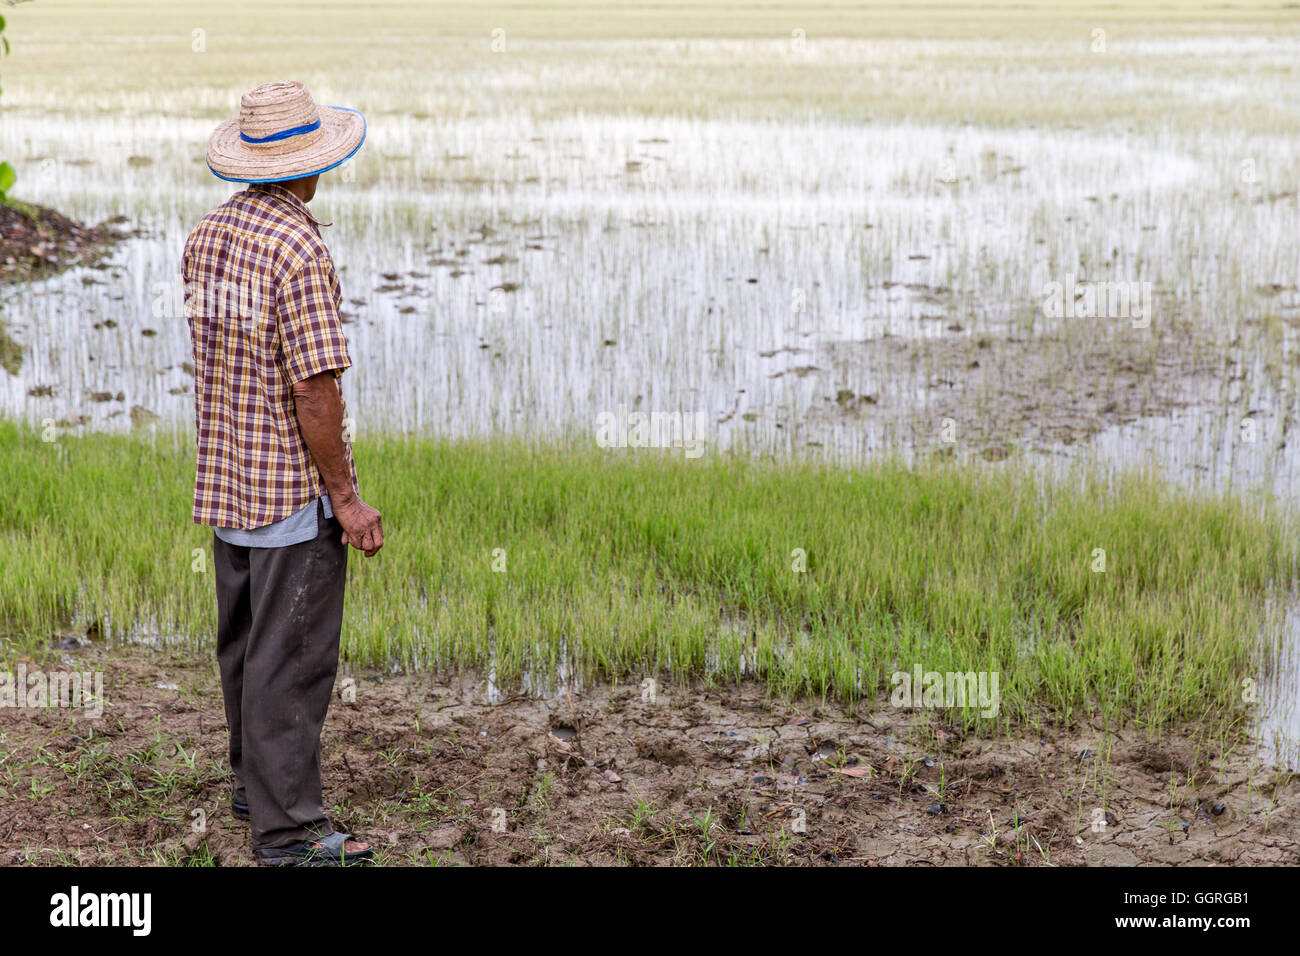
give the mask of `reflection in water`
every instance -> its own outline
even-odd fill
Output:
[[[1266,761],[1276,766],[1300,770],[1300,596],[1293,595],[1285,608],[1280,639],[1265,640],[1265,666],[1258,693],[1259,728],[1257,732],[1261,755]]]

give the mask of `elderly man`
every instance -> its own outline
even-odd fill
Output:
[[[187,240],[183,260],[187,314],[194,358],[197,461],[193,521],[213,526],[218,660],[230,737],[229,752],[234,779],[233,813],[251,821],[254,853],[262,865],[330,865],[369,861],[370,847],[334,830],[323,810],[320,737],[337,672],[348,544],[372,557],[383,545],[381,515],[360,499],[338,376],[351,365],[340,317],[341,292],[333,263],[309,207],[320,175],[349,159],[365,140],[365,120],[356,110],[317,106],[301,83],[277,81],[243,95],[240,115],[219,125],[208,142],[207,165],[222,180],[251,184],[202,218]]]

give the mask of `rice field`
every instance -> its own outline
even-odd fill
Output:
[[[356,664],[407,669],[468,667],[500,686],[547,689],[599,680],[763,680],[776,693],[852,702],[890,689],[890,675],[923,660],[928,670],[999,672],[1001,720],[1076,719],[1081,713],[1158,728],[1194,718],[1217,730],[1246,721],[1241,681],[1268,684],[1252,640],[1278,621],[1268,599],[1294,572],[1295,548],[1278,521],[1234,499],[1205,500],[1150,479],[1081,474],[1068,486],[934,462],[917,468],[886,460],[859,469],[749,462],[736,457],[693,463],[679,454],[498,441],[385,438],[357,446],[365,495],[385,504],[384,560],[354,559],[344,627],[344,655]],[[213,630],[211,531],[173,522],[188,506],[193,447],[183,440],[101,435],[45,441],[39,432],[0,425],[1,479],[18,493],[7,503],[1,583],[17,648],[35,649],[66,624],[120,642],[203,644]],[[976,720],[973,706],[957,719]]]
[[[593,433],[596,416],[623,406],[703,415],[709,447],[856,460],[878,451],[930,449],[995,459],[1022,448],[1048,463],[1086,452],[1121,467],[1154,464],[1183,482],[1295,484],[1286,438],[1293,416],[1297,263],[1287,240],[1299,174],[1290,92],[1297,37],[1282,24],[1256,35],[1264,9],[1235,11],[1231,22],[1136,20],[1126,12],[1094,53],[1091,29],[1114,12],[974,14],[961,32],[939,14],[902,19],[882,35],[879,17],[847,4],[826,37],[800,9],[743,19],[750,36],[710,38],[695,9],[654,23],[591,12],[608,36],[571,35],[557,20],[544,32],[506,7],[445,23],[445,10],[392,3],[367,16],[359,38],[347,17],[325,13],[311,30],[319,54],[356,64],[346,72],[267,53],[253,75],[295,70],[323,101],[346,99],[370,115],[370,140],[357,161],[326,181],[316,202],[342,273],[357,366],[348,381],[361,430],[452,435]],[[242,36],[206,26],[198,8],[101,20],[35,4],[16,14],[25,52],[7,64],[3,148],[23,160],[21,194],[94,221],[120,214],[146,231],[102,270],[81,270],[4,296],[8,335],[26,349],[20,368],[0,386],[0,409],[13,418],[128,426],[134,405],[177,423],[189,414],[186,331],[176,289],[179,248],[193,221],[230,192],[203,168],[201,146],[213,121],[232,112],[248,75]],[[1144,317],[1050,315],[1048,287],[1103,282],[1146,290]],[[103,29],[104,60],[79,69],[66,62],[77,32]],[[156,87],[116,63],[149,51],[167,65]],[[392,34],[396,17],[414,18],[408,36]],[[203,52],[191,52],[190,30],[203,30]],[[506,30],[505,50],[491,52],[496,28]]]
[[[201,160],[206,135],[254,83],[294,75],[319,99],[365,111],[370,135],[357,160],[323,180],[314,207],[341,272],[354,367],[344,378],[364,484],[395,530],[381,571],[357,561],[345,632],[353,659],[408,667],[457,661],[510,681],[571,666],[588,679],[656,671],[729,678],[749,669],[779,688],[845,697],[877,691],[889,664],[910,654],[995,664],[1016,676],[1004,712],[1143,714],[1155,725],[1204,714],[1232,723],[1243,676],[1263,680],[1274,730],[1296,736],[1290,512],[1296,500],[1295,368],[1300,272],[1292,238],[1300,173],[1295,87],[1300,18],[1279,5],[954,4],[898,11],[872,4],[667,3],[645,8],[574,4],[314,3],[312,12],[268,4],[37,3],[5,11],[16,54],[4,62],[0,152],[20,173],[13,195],[95,223],[118,215],[142,231],[101,264],[0,292],[7,371],[0,376],[6,475],[24,491],[2,507],[5,615],[23,642],[70,615],[134,637],[201,636],[211,625],[210,597],[190,552],[210,543],[188,516],[189,341],[179,302],[179,250],[194,221],[230,193]],[[683,461],[593,446],[605,421],[638,413],[687,416],[705,453]],[[138,460],[149,492],[133,496],[112,466]],[[141,529],[120,537],[107,513],[127,499]],[[789,572],[792,549],[806,548],[813,571]],[[1102,575],[1089,569],[1094,547],[1116,562]],[[499,546],[513,573],[490,569]]]

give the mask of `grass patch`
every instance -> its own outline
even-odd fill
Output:
[[[356,446],[364,495],[385,514],[386,546],[371,562],[352,551],[343,654],[355,664],[494,668],[498,685],[565,667],[581,679],[732,681],[753,674],[777,693],[853,698],[889,691],[894,670],[999,672],[1002,721],[1045,712],[1066,722],[1079,713],[1138,719],[1156,728],[1188,718],[1223,727],[1239,712],[1241,679],[1254,675],[1267,595],[1290,582],[1295,554],[1272,505],[1193,496],[1144,477],[1088,477],[1048,484],[1017,469],[978,471],[937,462],[913,467],[886,461],[855,469],[607,451],[502,440],[461,442],[383,437]],[[215,624],[210,530],[189,523],[193,451],[183,438],[93,434],[44,442],[37,430],[0,422],[0,475],[7,493],[0,511],[0,595],[9,656],[38,651],[61,625],[95,626],[115,640],[135,630],[207,642]],[[973,723],[975,708],[952,716]]]

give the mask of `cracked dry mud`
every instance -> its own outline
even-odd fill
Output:
[[[374,843],[384,864],[619,864],[782,863],[794,865],[1263,865],[1300,863],[1300,784],[1292,774],[1257,764],[1244,740],[1224,755],[1187,732],[1153,740],[1137,727],[1112,733],[1084,722],[994,739],[965,734],[928,712],[894,709],[884,697],[854,707],[770,698],[759,684],[710,688],[661,685],[652,703],[637,685],[599,686],[546,699],[515,697],[493,706],[484,699],[485,684],[467,675],[366,676],[342,670],[323,738],[325,803],[336,825]],[[5,793],[0,793],[0,863],[252,865],[248,827],[230,817],[224,719],[214,665],[207,656],[152,650],[91,648],[68,656],[61,667],[104,672],[104,717],[92,721],[66,710],[0,709]],[[191,832],[199,809],[205,816],[205,832]]]

